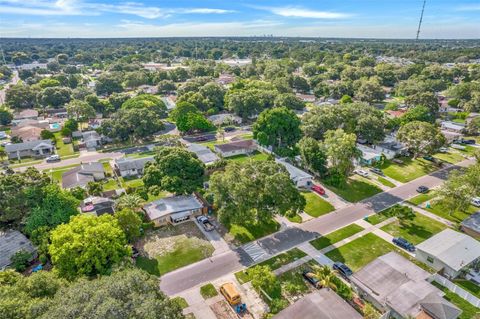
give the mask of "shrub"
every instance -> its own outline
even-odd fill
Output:
[[[12,266],[16,269],[15,270],[19,272],[23,272],[27,267],[29,263],[32,258],[32,254],[31,253],[23,249],[18,251],[11,257]]]

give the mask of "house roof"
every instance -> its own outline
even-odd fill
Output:
[[[362,152],[362,159],[369,161],[370,160],[375,159],[381,156],[382,154],[382,152],[376,149],[360,144],[357,143],[356,147]]]
[[[386,113],[392,117],[397,118],[403,116],[406,112],[406,110],[386,110],[385,113]]]
[[[226,113],[219,113],[221,114],[216,114],[209,116],[208,115],[208,120],[217,125],[220,125],[226,122],[242,123],[242,118],[234,114]]]
[[[206,146],[194,143],[192,143],[187,145],[187,149],[191,152],[195,153],[200,160],[205,164],[209,164],[213,163],[218,160],[220,158],[207,147]]]
[[[37,111],[33,109],[26,109],[18,113],[14,116],[14,119],[21,119],[38,117],[39,114],[38,111]]]
[[[95,181],[93,174],[105,173],[104,168],[102,163],[96,162],[89,163],[84,163],[62,174],[62,187],[65,189],[76,187],[84,187],[90,182]]]
[[[86,142],[92,140],[96,141],[101,139],[100,135],[95,131],[85,131],[87,132],[82,132],[82,137],[85,143]]]
[[[285,161],[285,159],[275,159],[275,161],[285,167],[289,174],[291,179],[295,182],[299,180],[311,178],[313,178],[312,175],[311,175],[304,171]]]
[[[22,141],[30,141],[39,140],[41,136],[41,133],[44,129],[32,126],[23,126],[21,127],[13,127],[11,131],[11,136],[13,136],[18,137],[22,139]]]
[[[427,314],[436,319],[454,319],[458,317],[463,311],[459,309],[456,306],[449,302],[445,299],[436,294],[430,294],[421,301],[420,304],[421,307]]]
[[[442,121],[441,124],[442,128],[447,129],[453,130],[456,131],[461,131],[465,129],[466,128],[462,125],[461,124],[448,121]]]
[[[115,164],[118,168],[121,171],[125,171],[133,169],[139,170],[143,170],[147,162],[153,161],[154,157],[152,155],[151,157],[135,158],[122,158],[115,160]]]
[[[22,143],[14,144],[10,144],[5,146],[5,151],[8,153],[12,152],[28,150],[32,150],[42,148],[53,148],[53,145],[51,140],[39,140],[37,141],[30,141]]]
[[[238,140],[240,141],[236,141],[228,143],[222,144],[218,144],[214,145],[215,150],[216,150],[222,153],[226,153],[238,150],[254,150],[257,148],[256,144],[254,140]]]
[[[464,227],[468,228],[476,232],[480,233],[480,212],[478,212],[469,216],[469,217],[462,221],[461,226]]]
[[[405,258],[394,252],[391,252],[376,259],[357,272],[351,277],[352,281],[356,286],[365,291],[373,298],[382,305],[390,307],[403,316],[416,316],[421,310],[419,304],[425,297],[433,293],[442,295],[441,291],[426,280],[430,277],[430,273],[417,266]]]
[[[346,318],[353,319],[359,319],[363,318],[358,312],[332,290],[326,289],[324,288],[309,294],[288,307],[277,314],[273,319],[342,319]]]
[[[11,264],[10,258],[18,251],[22,249],[32,253],[36,251],[35,247],[32,244],[23,234],[18,231],[12,230],[7,231],[3,232],[0,231],[0,269],[3,269]]]
[[[465,234],[450,229],[446,229],[416,246],[417,250],[422,251],[436,258],[453,270],[458,271],[471,263],[480,257],[480,242]]]
[[[87,212],[94,213],[98,216],[100,216],[107,213],[109,214],[113,214],[114,213],[114,209],[115,203],[114,201],[108,198],[100,197],[92,196],[94,197],[89,197],[84,200],[81,205],[81,208],[82,212]]]
[[[171,214],[199,209],[203,207],[203,203],[193,195],[183,195],[181,196],[175,196],[163,198],[152,202],[144,206],[143,208],[150,220],[154,220]]]

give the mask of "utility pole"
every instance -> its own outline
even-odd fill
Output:
[[[417,35],[416,33],[416,38],[417,42],[419,40],[419,36],[421,28],[421,26],[423,19],[424,11],[426,3],[426,0],[424,0],[423,3],[421,14],[418,26]]]

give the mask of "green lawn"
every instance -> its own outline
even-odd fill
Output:
[[[227,158],[228,161],[232,161],[236,162],[241,163],[245,162],[249,160],[260,161],[265,161],[268,159],[269,155],[261,152],[255,152],[250,155],[238,155],[230,157]]]
[[[340,187],[330,186],[332,185],[326,185],[327,187],[338,195],[350,202],[354,203],[370,197],[383,191],[379,187],[366,180],[360,180],[349,178],[347,182],[344,186]]]
[[[363,230],[361,226],[355,224],[351,224],[351,225],[344,227],[329,234],[316,239],[309,242],[318,250],[320,250],[342,240],[351,236]]]
[[[417,212],[413,220],[409,220],[401,221],[397,220],[393,222],[382,227],[381,229],[395,237],[402,237],[415,245],[420,243],[425,240],[431,237],[437,233],[447,228],[447,226],[437,221],[427,217]]]
[[[386,179],[382,177],[378,177],[377,180],[382,184],[385,186],[392,188],[396,186],[396,185],[387,179]]]
[[[216,296],[218,295],[218,293],[213,284],[210,283],[200,287],[200,293],[205,300]]]
[[[61,167],[55,168],[53,170],[47,169],[42,171],[45,173],[50,177],[52,178],[52,180],[58,183],[61,183],[62,181],[62,177],[63,173],[64,173],[75,167],[80,166],[77,164],[71,164],[73,165],[69,165]]]
[[[157,153],[154,151],[146,151],[148,152],[134,153],[126,155],[127,157],[132,158],[140,158],[153,156]]]
[[[186,308],[189,306],[186,300],[183,298],[179,296],[178,297],[172,298],[171,301],[179,305],[181,309],[185,309]]]
[[[302,223],[302,217],[300,215],[296,214],[292,216],[286,216],[289,221],[295,223]]]
[[[434,198],[435,196],[435,192],[433,191],[429,191],[428,193],[424,194],[420,194],[414,197],[410,198],[407,202],[408,202],[416,206],[420,205],[421,204]]]
[[[438,153],[434,155],[433,156],[433,157],[449,163],[454,164],[464,160],[464,157],[458,152],[451,150],[449,152],[445,153]]]
[[[74,150],[73,149],[73,145],[72,143],[66,144],[63,143],[62,136],[60,132],[55,132],[54,135],[56,140],[56,144],[57,154],[61,156],[61,157],[75,154]]]
[[[455,223],[461,223],[464,219],[468,218],[471,214],[475,213],[478,209],[471,205],[467,211],[466,212],[456,211],[452,213],[441,205],[442,204],[434,203],[430,203],[430,208],[423,208],[426,210],[436,215],[451,221]]]
[[[342,262],[349,266],[353,271],[357,271],[378,257],[383,255],[393,250],[396,247],[372,233],[368,233],[368,234],[331,251],[325,254],[326,256],[334,261]]]
[[[103,187],[104,191],[108,191],[117,189],[121,188],[121,187],[114,178],[110,178],[105,181],[107,182],[104,182]]]
[[[480,286],[468,280],[460,279],[454,281],[455,284],[466,290],[477,297],[478,298],[480,298]]]
[[[281,227],[273,218],[270,222],[261,224],[259,223],[242,225],[234,224],[230,225],[229,230],[230,235],[241,243],[246,243],[265,236],[275,232]]]
[[[431,283],[444,292],[445,294],[444,298],[452,303],[462,310],[462,314],[457,319],[467,319],[478,318],[478,314],[480,313],[480,309],[472,305],[468,302],[446,288],[435,282]]]
[[[201,260],[211,256],[214,250],[213,246],[209,243],[205,241],[193,240],[190,238],[181,238],[175,241],[174,246],[171,250],[153,258],[149,258],[140,256],[136,260],[136,264],[139,268],[143,269],[151,274],[159,276],[174,270]]]
[[[131,188],[135,188],[143,186],[143,182],[142,178],[126,178],[120,177],[121,182],[124,188],[130,187]]]
[[[413,160],[410,158],[404,157],[398,158],[404,162],[400,164],[387,160],[379,167],[383,171],[385,175],[398,181],[405,183],[430,173],[438,169],[432,162],[425,160],[421,158]]]
[[[305,257],[306,255],[304,252],[297,248],[294,248],[286,252],[273,257],[258,264],[264,266],[269,266],[271,270],[275,270],[298,259]],[[253,266],[244,270],[234,273],[238,281],[243,284],[251,280],[248,274],[248,270],[255,266]]]
[[[459,151],[468,156],[473,156],[475,153],[477,149],[477,148],[474,147],[469,145],[465,145],[465,149],[463,150],[459,150]]]
[[[319,196],[312,192],[303,192],[302,194],[306,200],[306,205],[304,209],[304,212],[313,217],[318,217],[322,215],[326,214],[334,210],[334,208],[330,203],[323,199]]]

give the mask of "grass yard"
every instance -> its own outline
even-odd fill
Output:
[[[218,295],[218,293],[213,284],[210,283],[200,287],[200,293],[205,300],[216,296]]]
[[[415,216],[413,220],[407,220],[403,221],[396,220],[393,222],[382,227],[381,229],[395,237],[402,237],[406,239],[410,242],[416,245],[427,239],[431,237],[437,233],[447,228],[447,226],[437,221],[427,217],[419,213],[415,213]]]
[[[395,184],[388,180],[382,177],[378,177],[377,180],[382,184],[385,186],[392,188],[396,186]]]
[[[420,205],[421,204],[434,198],[435,196],[435,192],[430,190],[428,193],[424,194],[420,194],[414,197],[410,198],[407,202],[408,202],[416,206]]]
[[[444,298],[452,303],[462,310],[462,314],[457,319],[467,319],[478,318],[478,314],[480,313],[480,309],[472,305],[468,302],[446,288],[435,282],[431,282],[434,285],[445,293]]]
[[[369,233],[338,248],[326,253],[326,256],[335,261],[343,262],[354,271],[357,271],[378,257],[383,255],[393,250],[396,247],[372,233]]]
[[[306,200],[306,205],[304,209],[304,212],[313,217],[318,217],[328,213],[334,210],[334,208],[330,203],[323,199],[319,196],[312,192],[303,192],[302,194]]]
[[[61,156],[61,157],[75,154],[72,143],[67,144],[63,143],[62,136],[60,132],[59,132],[54,133],[54,134],[56,141],[56,146],[57,154]]]
[[[130,187],[131,188],[135,188],[143,186],[143,182],[142,178],[126,178],[120,177],[120,180],[124,188]]]
[[[464,160],[464,157],[460,153],[450,149],[449,152],[445,153],[438,153],[434,155],[433,156],[433,157],[449,163],[454,164]]]
[[[140,158],[153,156],[157,153],[154,151],[149,151],[145,152],[137,153],[127,154],[126,157],[131,158]]]
[[[273,218],[270,222],[262,224],[259,223],[242,225],[234,224],[230,225],[228,235],[232,237],[235,240],[243,244],[265,236],[275,232],[279,230],[280,226]]]
[[[292,216],[286,216],[289,221],[295,223],[302,223],[303,220],[301,216],[297,214],[296,214]]]
[[[69,165],[52,169],[53,170],[47,169],[42,171],[45,173],[50,177],[52,178],[52,180],[58,183],[61,183],[62,181],[62,174],[73,168],[79,166],[78,164],[71,164],[73,165]]]
[[[465,145],[465,149],[463,150],[458,150],[462,153],[467,156],[473,156],[475,153],[477,149],[477,148],[474,147],[469,145]]]
[[[232,161],[236,162],[241,163],[245,162],[249,160],[258,161],[266,161],[269,157],[269,155],[261,152],[256,151],[250,155],[238,155],[230,157],[227,158],[228,161]]]
[[[370,197],[383,191],[379,187],[365,180],[360,180],[349,178],[346,184],[341,187],[337,187],[326,184],[328,188],[344,199],[352,203],[357,202]]]
[[[201,260],[211,256],[214,250],[213,246],[205,239],[202,233],[193,222],[188,222],[173,226],[165,226],[148,232],[145,237],[138,241],[135,245],[141,253],[141,257],[137,258],[136,263],[139,268],[143,269],[151,274],[159,276],[171,271]]]
[[[472,204],[466,212],[456,211],[452,213],[441,205],[442,204],[434,203],[430,203],[430,208],[423,208],[426,210],[436,215],[446,219],[455,223],[460,223],[478,210],[478,208],[475,208]]]
[[[360,226],[355,224],[350,225],[342,228],[331,233],[311,241],[309,242],[318,250],[320,250],[342,240],[351,236],[365,229]]]
[[[405,183],[430,173],[438,169],[439,168],[432,163],[421,158],[413,160],[413,159],[405,157],[398,158],[404,162],[400,164],[387,160],[379,167],[383,171],[385,175],[398,181]]]
[[[117,189],[121,188],[121,185],[118,184],[116,179],[112,178],[111,178],[104,180],[103,187],[104,191],[108,191]]]
[[[273,257],[258,264],[264,266],[269,266],[271,270],[275,270],[298,259],[305,257],[306,255],[304,252],[297,248],[294,248],[286,252]],[[250,281],[251,279],[248,274],[248,270],[254,266],[246,269],[235,273],[237,280],[242,284]]]
[[[455,284],[466,290],[477,297],[478,298],[480,298],[480,286],[468,280],[463,279],[459,279],[454,281]]]
[[[172,302],[173,302],[179,305],[181,309],[184,309],[188,307],[189,306],[186,300],[182,297],[178,297],[180,296],[173,298],[172,297]]]

